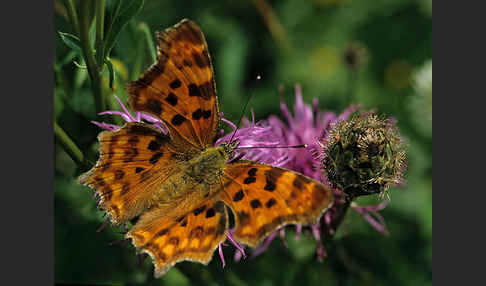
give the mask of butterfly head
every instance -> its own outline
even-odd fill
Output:
[[[224,142],[219,145],[221,146],[219,146],[226,155],[228,159],[232,159],[234,156],[234,150],[239,146],[240,142],[239,140],[233,140],[233,141],[226,143],[228,142]]]

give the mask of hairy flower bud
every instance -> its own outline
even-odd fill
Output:
[[[402,183],[402,178],[405,167],[406,148],[404,142],[398,133],[397,127],[389,120],[380,119],[374,112],[355,114],[350,120],[342,121],[335,124],[326,139],[325,144],[320,144],[324,149],[322,160],[322,167],[326,172],[329,180],[334,187],[342,190],[351,197],[385,192],[389,186]]]

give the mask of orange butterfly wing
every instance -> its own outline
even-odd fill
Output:
[[[133,110],[148,112],[162,119],[166,125],[173,140],[185,149],[212,146],[216,136],[219,119],[217,98],[212,66],[205,38],[199,27],[192,21],[185,19],[173,27],[156,34],[158,41],[158,61],[145,72],[141,78],[126,87],[129,94],[129,104]]]
[[[113,224],[121,224],[138,215],[153,204],[153,186],[160,186],[168,178],[179,170],[174,154],[176,154],[168,136],[161,133],[145,124],[130,122],[117,131],[102,131],[98,137],[100,144],[100,158],[95,167],[79,177],[79,183],[97,189],[101,196],[100,208],[109,212]]]
[[[176,263],[183,260],[197,261],[206,264],[211,260],[214,250],[218,245],[226,239],[228,224],[228,218],[226,208],[221,201],[216,202],[212,198],[203,201],[194,208],[187,212],[187,205],[183,203],[178,206],[169,214],[163,209],[159,208],[153,209],[143,214],[140,219],[136,224],[127,234],[139,251],[148,253],[153,260],[155,268],[155,276],[159,277],[169,270]],[[189,204],[194,202],[186,202]]]
[[[236,226],[234,237],[239,241],[253,247],[257,246],[264,238],[282,226],[289,224],[310,224],[316,222],[324,211],[332,205],[333,199],[332,193],[330,188],[301,174],[289,170],[249,161],[241,161],[233,163],[228,163],[224,171],[224,188],[220,196],[221,200],[230,207],[234,214]]]

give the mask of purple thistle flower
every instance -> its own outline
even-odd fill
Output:
[[[296,101],[294,107],[294,115],[293,117],[284,103],[280,104],[283,116],[287,122],[284,122],[274,115],[271,115],[266,122],[261,124],[265,126],[270,126],[272,130],[278,138],[282,138],[282,145],[285,146],[307,144],[308,148],[294,149],[287,149],[289,158],[283,167],[296,171],[327,184],[327,182],[322,175],[318,166],[319,162],[315,158],[315,154],[319,149],[318,141],[324,131],[329,130],[332,124],[340,120],[346,119],[351,113],[357,110],[358,106],[351,106],[339,116],[331,112],[322,112],[318,110],[318,100],[314,98],[312,106],[304,104],[300,85],[296,84],[295,88],[296,94]]]
[[[144,120],[151,124],[162,132],[166,134],[167,130],[165,126],[161,120],[149,114],[142,112],[136,112],[136,115],[134,116],[131,114],[121,100],[115,95],[112,95],[115,97],[123,111],[114,111],[110,110],[98,113],[98,115],[105,115],[107,114],[112,115],[116,115],[121,116],[124,121],[129,122],[144,122],[141,120]],[[91,121],[94,124],[101,128],[106,130],[113,131],[120,129],[123,126],[120,126],[103,122]]]
[[[244,127],[237,129],[233,139],[238,139],[240,142],[240,146],[260,146],[264,147],[281,146],[285,143],[280,136],[274,132],[273,128],[264,122],[255,123],[253,112],[251,123],[248,119],[244,118],[242,122]],[[283,166],[287,164],[290,159],[289,156],[289,149],[279,148],[257,148],[253,149],[235,149],[235,157],[242,156],[241,158],[256,161],[263,163],[270,164],[274,166]],[[233,131],[224,136],[223,136],[216,141],[215,145],[219,145],[223,142],[228,142],[232,137],[236,127],[233,123],[223,118],[221,119],[233,128]]]
[[[326,185],[330,186],[327,176],[321,171],[319,154],[321,149],[325,144],[329,133],[333,125],[340,121],[345,120],[354,112],[359,109],[359,106],[350,106],[339,115],[331,112],[322,112],[318,110],[318,100],[314,98],[312,106],[304,104],[300,85],[295,86],[296,94],[296,100],[293,110],[293,117],[288,108],[283,102],[280,105],[284,121],[273,114],[266,120],[255,123],[253,112],[251,122],[247,120],[243,121],[243,127],[237,130],[234,138],[240,140],[240,146],[286,146],[307,144],[307,148],[293,149],[257,149],[245,150],[243,158],[290,169],[298,172],[320,181]],[[318,244],[316,253],[318,260],[322,261],[327,254],[321,240],[321,235],[332,236],[335,232],[333,223],[340,217],[345,200],[343,192],[338,189],[333,189],[335,201],[333,205],[316,224],[306,228],[310,230]],[[351,207],[361,214],[367,222],[381,233],[386,233],[386,228],[383,219],[377,212],[386,206],[386,203],[382,203],[375,207],[361,207],[354,204]],[[257,256],[264,252],[279,233],[284,235],[285,227],[265,238],[261,245],[252,251],[252,258]],[[297,241],[303,229],[301,225],[296,225],[296,239]],[[228,141],[232,134],[231,133],[217,140],[217,145],[223,141]],[[235,253],[235,262],[241,258],[240,253]]]

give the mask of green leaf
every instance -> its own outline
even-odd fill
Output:
[[[74,50],[76,50],[80,55],[81,53],[81,43],[79,38],[74,35],[68,33],[64,33],[59,31],[58,32],[62,40],[66,45]]]
[[[58,87],[54,88],[54,101],[53,99],[54,105],[54,120],[56,120],[61,114],[64,108],[64,103],[63,98],[65,95],[62,89]]]
[[[69,63],[75,58],[77,54],[75,50],[71,51],[59,62],[60,67],[61,67]]]
[[[119,34],[124,27],[141,9],[144,3],[144,0],[127,0],[125,1],[119,0],[106,1],[105,28],[105,34],[104,43],[105,50],[104,55],[109,56],[109,54],[114,45]]]
[[[109,58],[105,58],[105,62],[108,68],[109,72],[109,86],[113,91],[113,85],[115,77],[115,74],[112,62],[111,61]]]
[[[153,39],[152,40],[152,35],[148,26],[146,23],[140,23],[138,26],[139,31],[141,32],[143,36],[146,40],[146,42],[148,49],[149,49],[152,61],[153,62],[157,61],[157,57],[156,50]]]

